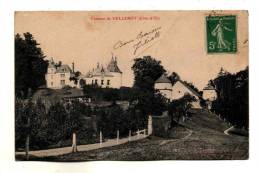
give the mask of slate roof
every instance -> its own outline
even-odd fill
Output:
[[[108,63],[107,70],[110,72],[115,72],[122,73],[117,64],[117,61],[116,56],[114,60],[112,56],[112,59],[109,64]]]
[[[177,80],[181,83],[187,88],[195,95],[199,98],[201,98],[201,95],[193,89],[188,85],[181,80]]]
[[[156,83],[171,83],[171,82],[167,77],[165,74],[161,75],[155,82]]]
[[[111,61],[110,62],[105,69],[104,67],[99,65],[99,63],[98,63],[96,68],[91,71],[90,71],[86,73],[86,77],[90,77],[90,78],[94,76],[108,76],[112,77],[114,75],[110,72],[113,72],[122,73],[117,64],[117,60],[112,57]]]
[[[56,73],[66,73],[70,72],[71,74],[72,71],[70,67],[68,65],[64,64],[65,65],[62,65],[58,67],[57,68]]]

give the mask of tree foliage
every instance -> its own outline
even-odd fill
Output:
[[[121,134],[126,134],[127,129],[128,129],[126,125],[127,125],[127,119],[126,115],[120,106],[116,105],[117,104],[112,104],[112,105],[105,108],[100,108],[96,110],[99,118],[97,123],[98,129],[98,131],[102,131],[103,132],[103,136],[106,137],[110,138],[112,137],[116,137],[116,131],[119,130]]]
[[[240,127],[245,126],[243,127],[248,127],[249,106],[248,103],[249,102],[248,95],[248,81],[249,83],[248,74],[248,66],[246,69],[239,72],[235,74],[233,74],[226,72],[225,73],[223,69],[221,69],[219,75],[211,82],[213,82],[217,92],[217,98],[212,104],[212,110],[219,114],[233,124],[234,124]]]
[[[154,90],[154,84],[155,82],[165,71],[164,67],[161,64],[161,62],[150,56],[145,56],[142,58],[136,58],[132,67],[135,76],[134,79],[134,85],[132,95],[131,102],[136,102],[136,106],[144,115],[142,116],[148,116],[149,114],[153,114],[158,115],[163,112],[165,108],[165,104],[166,102],[165,98],[158,93]]]
[[[180,81],[180,77],[176,72],[172,72],[168,77],[172,84],[173,86],[179,79]]]
[[[78,79],[81,74],[81,72],[80,71],[76,71],[76,72],[72,74],[74,75],[70,77],[69,80],[74,82],[75,86],[76,85],[78,84],[78,80],[80,79]],[[83,87],[84,85],[84,83],[80,83],[82,84],[79,85]],[[83,82],[83,78],[82,81]]]
[[[53,146],[60,147],[67,146],[71,144],[71,137],[73,132],[77,132],[82,139],[86,142],[86,137],[90,132],[85,132],[87,127],[83,124],[85,123],[84,118],[91,116],[92,112],[90,107],[82,103],[75,101],[70,103],[58,102],[50,106],[50,107],[47,113],[46,108],[43,103],[39,99],[35,104],[29,100],[25,100],[17,99],[15,104],[16,108],[15,116],[15,132],[16,148],[23,148],[25,143],[25,139],[28,134],[30,137],[30,149],[41,149],[50,148]],[[91,141],[91,135],[87,139]]]
[[[37,42],[29,32],[23,34],[24,38],[19,34],[16,34],[15,39],[15,93],[17,97],[24,98],[26,97],[28,89],[30,88],[34,91],[40,86],[45,84],[45,74],[47,70],[48,62],[49,61],[44,60],[45,57],[42,51]]]
[[[84,94],[96,101],[112,101],[121,100],[128,101],[132,100],[132,94],[134,91],[134,89],[127,87],[122,87],[118,89],[116,88],[101,88],[100,86],[96,85],[85,85],[84,84],[83,89]]]
[[[150,56],[145,56],[142,58],[138,58],[134,59],[134,65],[133,63],[132,69],[134,73],[134,87],[136,87],[140,89],[149,90],[153,90],[155,80],[159,78],[165,71],[164,67],[161,65],[161,61],[159,61],[155,59]]]
[[[195,101],[196,101],[196,99],[195,97],[190,95],[191,94],[185,94],[184,96],[179,99],[171,101],[168,106],[168,112],[171,118],[171,126],[174,126],[174,123],[178,123],[181,117],[184,116],[184,117],[187,116],[188,111],[191,109],[192,105],[191,103]]]
[[[98,118],[97,123],[98,131],[102,131],[103,137],[108,138],[115,138],[118,130],[120,131],[120,136],[128,136],[129,130],[133,132],[138,131],[136,130],[147,129],[148,117],[143,115],[145,115],[145,114],[142,109],[139,109],[139,106],[133,105],[132,105],[125,111],[119,106],[115,104],[113,104],[105,108],[96,108],[96,113]]]

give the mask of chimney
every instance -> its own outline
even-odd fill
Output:
[[[72,71],[74,74],[74,62],[72,62]]]

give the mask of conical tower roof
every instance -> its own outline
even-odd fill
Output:
[[[167,77],[165,74],[161,75],[155,82],[156,83],[171,83],[171,82]]]
[[[117,60],[116,56],[114,60],[113,56],[110,62],[107,67],[107,69],[109,72],[113,72],[122,73],[117,64]]]

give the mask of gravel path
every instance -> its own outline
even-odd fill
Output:
[[[129,142],[129,137],[125,138],[122,138],[117,141],[117,139],[109,139],[101,144],[99,143],[84,145],[78,145],[77,148],[78,151],[87,151],[114,146],[124,144],[128,142]],[[71,153],[72,151],[72,147],[65,147],[61,148],[58,148],[42,150],[34,151],[30,151],[29,154],[37,157],[41,157],[56,156]],[[148,137],[148,135],[140,134],[139,136],[137,135],[131,136],[130,141],[135,141],[143,139],[147,137]],[[15,152],[16,155],[25,155],[25,152]]]

